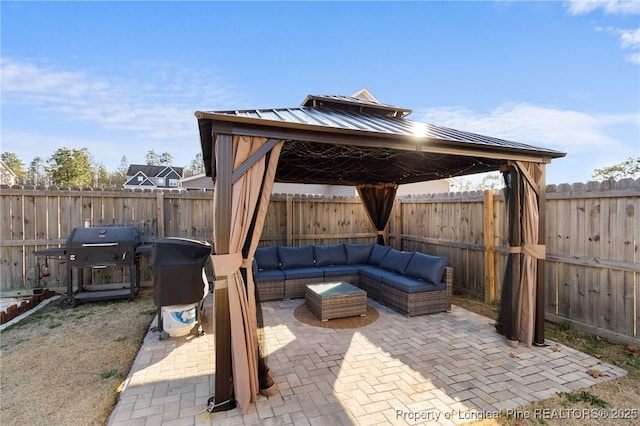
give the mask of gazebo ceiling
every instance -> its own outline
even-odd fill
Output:
[[[554,158],[564,157],[565,153],[506,140],[413,121],[404,118],[411,110],[352,97],[340,96],[315,96],[309,95],[300,107],[290,108],[232,111],[195,112],[199,126],[203,157],[207,176],[212,176],[212,142],[216,134],[259,136],[286,141],[280,154],[275,180],[281,182],[352,185],[363,183],[394,183],[401,184],[466,175],[496,170],[508,160],[516,160],[548,163]]]

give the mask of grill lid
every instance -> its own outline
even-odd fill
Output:
[[[67,247],[81,247],[84,245],[106,245],[137,246],[140,241],[139,233],[136,227],[132,226],[125,226],[121,227],[82,227],[74,228],[68,237],[66,243]]]

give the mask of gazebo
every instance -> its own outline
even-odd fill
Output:
[[[381,103],[365,90],[354,96],[307,96],[300,107],[251,110],[196,112],[199,128],[205,171],[214,181],[213,220],[214,227],[212,264],[215,276],[214,302],[216,355],[215,394],[210,400],[209,411],[223,411],[238,406],[245,413],[259,392],[273,392],[277,387],[271,377],[263,355],[258,348],[258,321],[251,261],[259,242],[274,181],[283,182],[354,185],[378,233],[378,243],[384,244],[382,232],[388,221],[398,184],[411,183],[499,170],[504,173],[509,212],[510,252],[504,276],[498,331],[512,344],[544,345],[544,288],[543,284],[545,167],[554,158],[564,157],[565,153],[501,139],[408,120],[411,110]]]

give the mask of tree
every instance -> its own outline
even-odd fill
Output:
[[[165,152],[159,155],[153,150],[149,150],[146,155],[146,165],[171,165],[172,161],[172,156],[169,152]]]
[[[473,182],[472,180],[464,178],[456,178],[452,190],[457,191],[480,191],[490,189],[500,189],[505,187],[504,180],[500,172],[491,172],[484,174],[481,180]]]
[[[125,184],[129,165],[127,158],[124,154],[116,171],[110,174],[110,178],[111,186],[116,187],[121,187]]]
[[[21,184],[26,182],[27,178],[27,174],[24,168],[24,164],[18,157],[15,153],[9,152],[3,152],[0,157],[4,162],[16,175],[16,183]]]
[[[595,169],[592,175],[593,179],[598,181],[611,180],[618,180],[626,178],[640,178],[640,157],[635,158],[629,157],[628,159],[616,164],[597,169]]]
[[[104,188],[108,188],[110,184],[110,177],[108,172],[105,166],[101,163],[94,166],[94,174],[93,187]]]
[[[86,148],[78,149],[60,148],[49,158],[47,169],[51,175],[52,183],[56,185],[67,186],[90,186],[94,176],[91,156]]]
[[[172,156],[169,152],[165,152],[160,155],[160,164],[163,165],[171,165],[172,161]]]
[[[202,153],[198,153],[192,161],[190,162],[188,167],[184,171],[184,177],[187,177],[205,173],[205,171]]]
[[[148,165],[160,165],[161,161],[160,156],[153,150],[149,150],[151,151],[148,151],[145,157],[147,166]]]
[[[501,173],[497,172],[493,172],[485,175],[477,186],[477,190],[494,189],[500,189],[505,187],[504,179]]]
[[[40,156],[34,157],[29,166],[28,173],[28,182],[36,186],[47,186],[48,178],[47,172],[45,168],[45,164],[44,160]]]

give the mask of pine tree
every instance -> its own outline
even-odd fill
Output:
[[[3,152],[0,156],[2,160],[16,175],[16,183],[21,184],[25,183],[27,179],[27,173],[24,169],[24,163],[18,158],[17,154],[10,152]]]
[[[85,187],[91,185],[93,178],[93,170],[91,156],[86,148],[78,149],[60,148],[49,158],[47,169],[51,175],[52,183],[61,186],[70,186]]]

